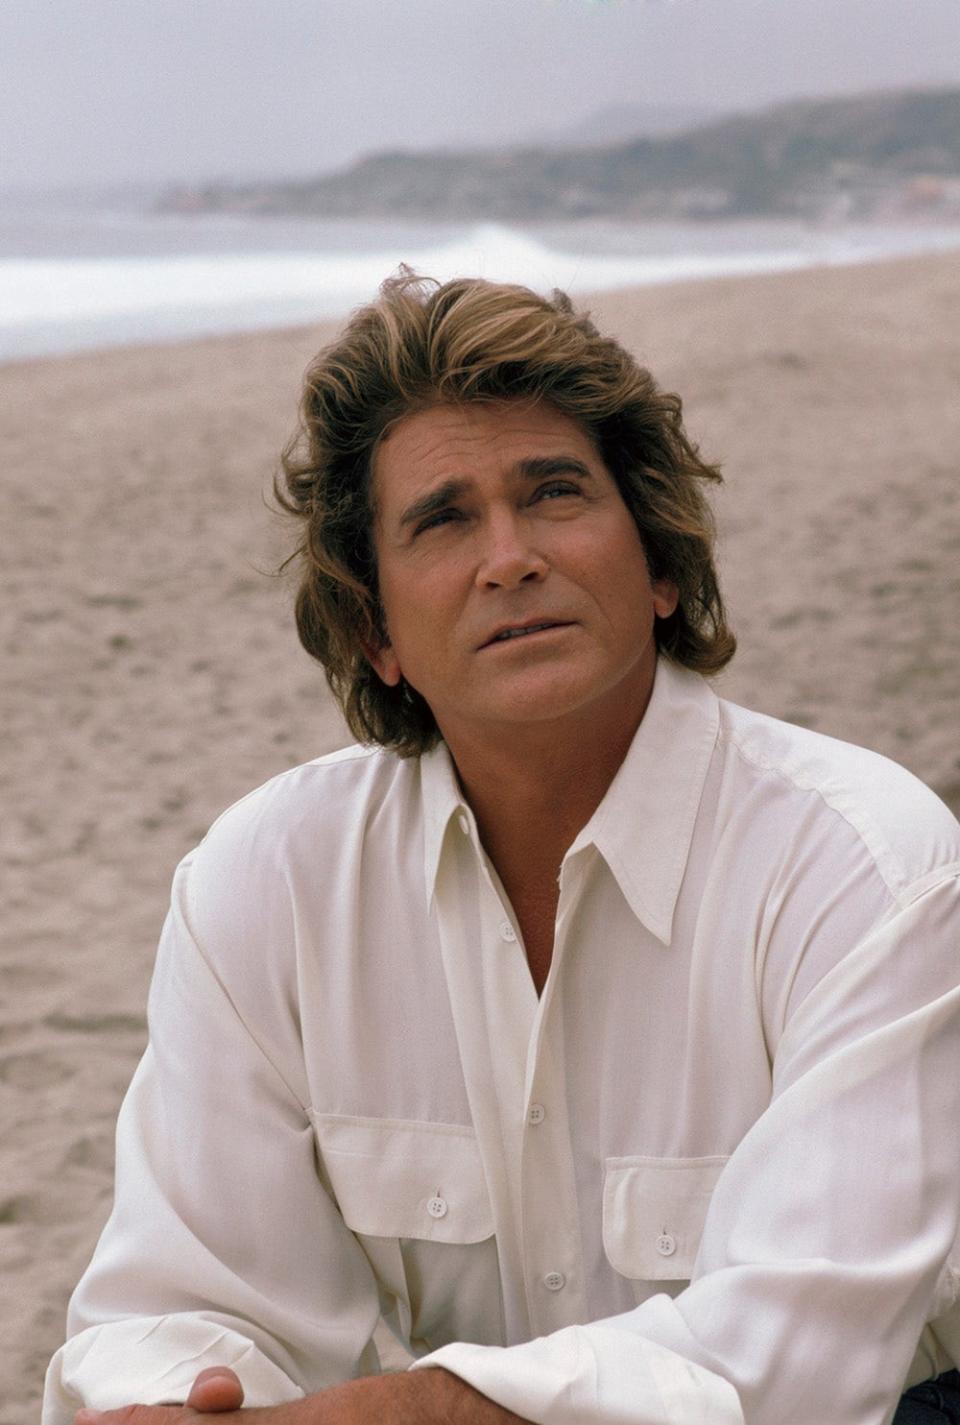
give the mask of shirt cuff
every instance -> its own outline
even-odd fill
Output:
[[[459,1343],[448,1345],[415,1362],[409,1369],[443,1367],[498,1404],[536,1425],[665,1425],[745,1425],[737,1392],[728,1381],[669,1349],[646,1340],[626,1328],[594,1324],[568,1327],[544,1337],[508,1348]]]
[[[104,1411],[135,1403],[149,1405],[184,1403],[198,1371],[213,1366],[228,1366],[236,1372],[244,1389],[244,1407],[276,1405],[302,1399],[304,1392],[251,1342],[239,1333],[191,1312],[147,1318],[139,1317],[89,1328],[67,1341],[54,1356],[47,1373],[41,1425],[72,1425],[74,1411],[84,1405]]]

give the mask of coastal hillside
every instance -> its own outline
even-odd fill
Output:
[[[163,210],[181,212],[236,212],[333,218],[380,217],[455,220],[530,221],[600,216],[630,219],[721,219],[755,217],[857,219],[917,217],[960,218],[960,88],[893,92],[819,101],[797,101],[749,114],[737,115],[677,134],[639,137],[611,144],[470,151],[388,152],[373,154],[336,173],[303,180],[246,184],[224,182],[176,188],[162,197]]]

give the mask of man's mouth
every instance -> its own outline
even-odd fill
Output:
[[[554,628],[565,627],[565,624],[557,621],[545,621],[506,628],[496,634],[488,640],[486,646],[519,638]]]

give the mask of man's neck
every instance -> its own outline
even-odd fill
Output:
[[[559,874],[565,853],[599,806],[622,763],[650,700],[656,664],[641,681],[611,690],[610,697],[585,706],[580,716],[568,716],[549,723],[518,722],[507,724],[493,737],[489,727],[476,731],[462,727],[443,730],[466,797],[476,816],[482,843],[502,883],[521,936],[534,985],[541,994],[552,963],[559,892]]]
[[[474,748],[468,743],[451,748],[464,792],[475,813],[483,845],[500,878],[522,940],[536,993],[541,994],[552,962],[559,891],[559,874],[565,853],[599,805],[624,758],[640,718],[638,714],[630,723],[621,719],[621,728],[597,738],[593,721],[589,729],[544,729],[535,737],[527,727],[493,747]]]
[[[648,702],[649,692],[641,705],[616,709],[616,717],[598,718],[596,708],[589,710],[581,721],[566,719],[563,724],[511,725],[499,739],[447,738],[464,794],[476,817],[483,845],[508,889],[521,876],[535,879],[548,873],[555,880],[564,854],[600,804],[625,757]]]

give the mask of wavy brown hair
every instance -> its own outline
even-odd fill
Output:
[[[660,390],[650,374],[615,340],[602,336],[559,290],[548,299],[521,287],[465,278],[439,284],[404,269],[382,284],[379,299],[357,311],[339,337],[321,351],[306,372],[299,429],[284,451],[275,490],[280,505],[301,522],[301,538],[289,561],[299,561],[301,580],[296,600],[297,627],[303,645],[319,662],[355,736],[411,757],[427,750],[440,737],[431,710],[421,695],[405,683],[390,688],[380,680],[363,651],[384,641],[373,540],[372,466],[379,442],[395,421],[438,403],[541,399],[576,421],[594,442],[636,522],[653,579],[671,579],[680,592],[677,610],[655,626],[658,648],[677,662],[705,674],[717,673],[733,655],[736,641],[727,624],[713,559],[714,525],[703,487],[721,479],[718,467],[704,463],[683,429],[680,398]]]

